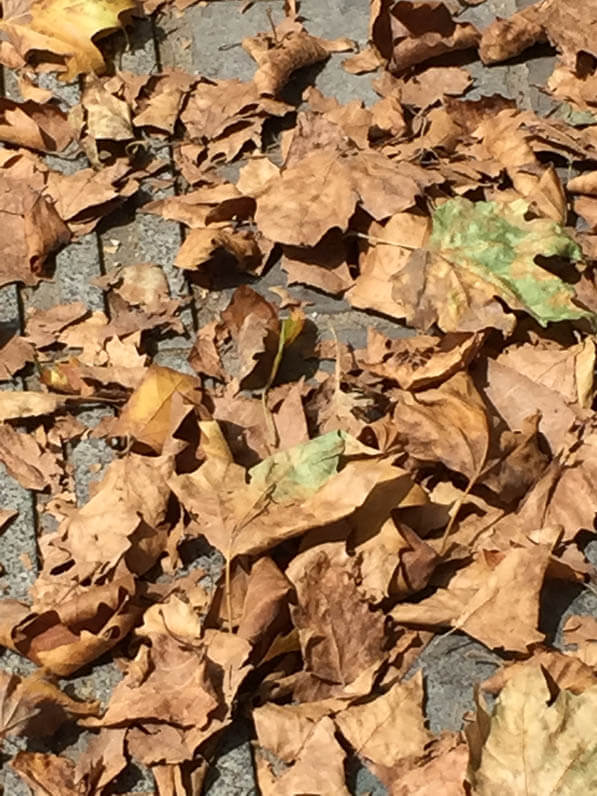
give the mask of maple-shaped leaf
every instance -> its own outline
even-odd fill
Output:
[[[506,684],[497,702],[485,741],[479,754],[479,765],[473,763],[470,775],[475,793],[481,796],[524,793],[528,796],[546,796],[550,794],[593,794],[597,787],[597,747],[593,733],[595,711],[597,707],[597,685],[576,696],[568,690],[561,690],[555,699],[543,672],[539,666],[524,668]]]
[[[5,0],[2,5],[3,17],[0,23],[0,29],[20,55],[25,58],[33,51],[51,53],[50,63],[55,63],[56,54],[64,61],[65,70],[60,76],[65,80],[70,80],[82,73],[102,73],[106,66],[102,55],[92,39],[122,27],[120,16],[136,8],[135,0],[36,0],[32,3],[19,0]]]
[[[594,314],[573,305],[574,287],[535,263],[536,256],[550,257],[558,256],[577,261],[581,256],[580,249],[559,224],[544,218],[528,220],[524,217],[529,205],[523,200],[516,200],[510,203],[486,202],[475,202],[462,198],[448,200],[433,212],[433,226],[429,247],[458,269],[465,269],[481,280],[513,309],[523,309],[531,315],[544,327],[548,322],[587,317],[594,318]]]
[[[528,203],[520,198],[511,202],[475,202],[462,198],[447,200],[433,212],[431,234],[416,244],[419,248],[391,270],[392,294],[391,312],[394,316],[405,317],[408,323],[420,329],[428,329],[436,323],[444,332],[478,331],[493,327],[510,334],[517,320],[507,309],[526,311],[544,326],[553,321],[585,318],[594,322],[595,314],[573,304],[574,287],[535,262],[536,257],[562,257],[577,261],[581,255],[579,247],[556,222],[545,218],[526,220]],[[404,239],[398,234],[393,244],[402,246]],[[356,306],[363,306],[361,298]]]

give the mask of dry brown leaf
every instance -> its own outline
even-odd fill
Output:
[[[84,128],[85,134],[94,140],[123,141],[129,141],[135,137],[132,126],[131,110],[127,102],[113,95],[107,88],[106,84],[94,77],[86,79],[81,97],[81,104],[84,114]]]
[[[328,716],[336,710],[346,707],[346,703],[337,699],[330,699],[317,702],[292,705],[277,705],[273,703],[268,703],[255,709],[252,714],[259,744],[285,763],[290,764],[299,756],[303,747],[315,729],[317,724],[323,717]]]
[[[94,721],[93,726],[111,727],[124,725],[131,728],[127,734],[127,742],[134,744],[134,756],[148,764],[161,762],[176,763],[190,758],[196,745],[223,726],[222,721],[211,717],[218,707],[219,701],[209,676],[209,665],[205,654],[200,650],[182,646],[170,635],[154,634],[151,649],[141,646],[126,675],[113,691],[105,715],[99,720]],[[143,727],[147,727],[145,743],[143,739]]]
[[[447,586],[415,605],[402,604],[393,609],[391,613],[395,620],[401,623],[440,627],[447,626],[462,630],[491,648],[527,652],[529,647],[543,640],[543,635],[537,631],[539,612],[539,595],[550,555],[550,548],[544,545],[524,548],[513,548],[505,553],[494,553],[484,550],[476,555],[473,563],[455,574]],[[518,595],[515,601],[511,599],[512,594]]]
[[[400,760],[392,769],[382,765],[373,765],[372,769],[381,781],[385,784],[392,796],[433,796],[439,792],[444,796],[466,796],[467,792],[465,783],[469,761],[469,751],[460,734],[445,732],[438,736],[434,737],[426,746],[422,755],[416,758],[407,758]]]
[[[347,293],[348,301],[357,308],[374,310],[393,317],[400,317],[404,313],[401,300],[395,300],[392,285],[392,280],[395,274],[399,274],[409,259],[413,249],[424,245],[430,231],[430,222],[426,216],[408,212],[395,214],[383,225],[373,221],[368,231],[369,240],[363,245],[359,260],[360,274],[357,278],[354,286]]]
[[[421,461],[440,461],[448,467],[461,473],[471,480],[475,480],[484,466],[489,447],[489,427],[486,407],[469,376],[463,372],[459,372],[443,383],[439,388],[426,390],[415,395],[405,393],[397,405],[393,416],[400,442],[410,455]]]
[[[392,41],[392,52],[389,67],[392,71],[399,72],[434,57],[455,51],[476,47],[481,37],[475,26],[469,23],[454,22],[446,5],[441,2],[423,2],[415,4],[407,2],[397,2],[390,9],[390,21]]]
[[[519,11],[507,19],[497,19],[483,31],[479,48],[479,54],[484,64],[489,64],[512,58],[534,44],[545,40],[545,31],[542,24],[541,7],[543,3],[538,2]]]
[[[422,705],[423,701],[423,677],[420,669],[408,682],[396,684],[385,693],[363,704],[349,707],[335,718],[335,722],[343,736],[347,739],[356,754],[373,763],[390,767],[397,763],[401,758],[420,755],[431,736],[425,727]]]
[[[263,796],[275,796],[279,794],[286,796],[299,796],[306,793],[316,796],[325,796],[331,792],[340,796],[348,796],[349,792],[345,785],[344,768],[345,753],[335,737],[335,729],[332,720],[324,716],[313,727],[305,742],[295,763],[291,767],[278,777],[274,775],[268,762],[258,752],[257,761],[257,780]]]
[[[253,37],[243,39],[242,45],[258,64],[258,69],[253,78],[260,94],[277,96],[295,70],[320,62],[330,55],[323,41],[310,35],[303,29],[301,24],[291,19],[286,19],[271,32],[259,34]]]
[[[512,504],[524,496],[540,478],[548,466],[549,458],[543,451],[538,427],[539,414],[523,420],[521,431],[504,430],[497,438],[492,434],[492,445],[488,454],[486,466],[478,481],[493,491],[502,504]]]
[[[294,107],[275,99],[261,96],[254,81],[225,80],[209,81],[204,79],[194,87],[190,94],[180,118],[192,140],[201,143],[208,160],[231,160],[249,143],[260,147],[263,124],[268,116],[283,116]]]
[[[199,531],[228,558],[248,553],[255,554],[268,549],[309,529],[335,521],[349,514],[364,501],[376,485],[403,478],[404,472],[383,460],[350,460],[342,470],[328,479],[315,493],[299,502],[292,500],[276,501],[268,497],[269,489],[246,483],[244,468],[218,459],[210,459],[193,473],[177,476],[171,480],[171,487],[185,507],[196,518]]]
[[[36,737],[52,735],[62,724],[77,717],[98,716],[100,711],[98,702],[80,702],[73,699],[38,672],[24,678],[12,673],[0,670],[0,736],[13,735],[21,735]]]
[[[264,645],[268,646],[273,637],[285,623],[286,616],[286,599],[291,589],[291,585],[272,560],[266,557],[258,560],[253,566],[247,583],[246,594],[242,614],[239,620],[238,635],[256,647]]]
[[[79,586],[83,582],[105,589],[115,610],[120,605],[126,607],[135,589],[130,580],[130,572],[140,574],[150,568],[164,549],[167,528],[164,524],[170,491],[166,481],[172,470],[172,456],[150,457],[130,454],[112,462],[90,500],[80,508],[67,514],[57,531],[45,534],[40,542],[43,559],[43,568],[33,590],[35,608],[46,610],[72,597],[80,613],[94,612],[97,606],[93,604],[94,592]],[[119,593],[118,579],[123,579],[122,587],[127,594]],[[109,533],[105,528],[109,517]]]
[[[448,379],[458,371],[465,369],[479,351],[484,338],[483,334],[446,334],[442,338],[418,335],[412,338],[389,339],[373,328],[369,328],[368,335],[367,348],[356,352],[358,364],[375,375],[394,381],[404,390],[418,390],[433,386]]]
[[[76,782],[85,781],[92,783],[96,789],[100,790],[110,783],[127,765],[127,758],[125,754],[125,742],[126,730],[122,728],[102,728],[98,734],[91,737],[86,747],[76,762],[75,776]]]
[[[183,269],[195,270],[206,264],[220,251],[225,252],[234,258],[241,270],[256,271],[263,258],[263,254],[253,233],[249,231],[237,230],[232,228],[218,229],[208,227],[204,229],[192,229],[185,239],[175,259],[175,265]]]
[[[10,763],[12,767],[31,789],[34,796],[86,796],[87,788],[83,782],[76,784],[75,779],[75,763],[69,758],[56,755],[36,752],[27,752],[19,751]]]
[[[383,95],[396,94],[402,104],[418,108],[426,108],[442,100],[445,95],[454,96],[464,93],[471,84],[472,79],[469,73],[461,67],[429,67],[422,72],[400,78],[391,78],[387,72],[373,83],[377,91]]]
[[[293,621],[298,630],[302,653],[307,670],[325,682],[338,684],[346,688],[364,672],[373,666],[380,664],[383,657],[384,637],[384,620],[382,614],[371,610],[359,593],[355,580],[356,573],[348,559],[343,567],[330,560],[325,553],[314,548],[294,559],[288,574],[297,592],[298,606],[292,610]]]
[[[0,426],[0,459],[10,475],[18,481],[25,489],[42,490],[49,486],[54,490],[58,485],[62,472],[56,453],[42,447],[32,434],[25,434],[17,432],[12,426],[3,422]]]
[[[482,142],[489,155],[502,164],[511,180],[516,191],[537,209],[539,214],[560,223],[565,223],[567,214],[565,194],[557,174],[552,166],[542,167],[530,144],[531,137],[528,131],[522,126],[526,117],[515,110],[505,109],[492,118],[481,123],[474,133],[475,137]]]
[[[564,640],[567,645],[575,645],[572,649],[568,651],[568,654],[573,655],[585,664],[594,670],[597,669],[597,621],[594,617],[588,616],[573,615],[568,618],[563,628]]]
[[[564,394],[560,390],[560,386],[566,388],[566,382],[555,383],[556,391],[526,375],[529,352],[537,349],[532,348],[522,348],[519,357],[514,354],[511,361],[517,364],[516,370],[499,360],[489,359],[475,369],[475,380],[487,402],[505,421],[512,431],[522,431],[526,420],[531,416],[539,413],[539,429],[546,438],[553,453],[557,452],[564,443],[567,432],[577,419],[582,419],[584,413],[573,404],[568,403],[565,396],[570,395],[570,391]],[[564,360],[562,372],[567,371],[568,385],[573,378],[573,389],[577,386],[574,357],[567,355],[560,358]],[[550,377],[549,371],[545,372],[538,363],[533,369],[540,379]],[[586,382],[582,374],[579,384],[582,388]],[[579,354],[586,346],[580,345]]]
[[[194,87],[197,81],[197,77],[176,69],[167,69],[159,74],[151,76],[140,93],[136,95],[135,111],[133,120],[135,127],[147,127],[173,134],[181,110],[188,94]],[[133,84],[136,75],[129,79]]]
[[[311,248],[292,246],[284,246],[281,266],[286,271],[289,284],[302,283],[335,295],[342,293],[350,287],[353,283],[346,257],[346,246],[342,237],[338,231],[334,230],[327,233],[318,244]]]
[[[248,207],[252,207],[252,203],[241,194],[236,186],[229,183],[223,183],[215,186],[199,188],[180,196],[174,196],[147,203],[143,207],[143,212],[159,215],[168,220],[178,221],[194,229],[203,229],[209,224],[213,224],[217,228],[219,222],[230,221]]]
[[[328,230],[337,227],[344,232],[355,208],[358,197],[348,169],[338,158],[334,150],[320,150],[311,152],[298,164],[285,169],[276,177],[269,181],[257,198],[256,222],[261,232],[271,240],[295,246],[316,246]]]
[[[50,254],[69,242],[71,234],[53,204],[37,190],[23,182],[12,180],[8,173],[3,173],[0,182],[0,227],[2,231],[0,238],[0,249],[3,253],[2,264],[0,268],[0,285],[20,281],[30,285],[36,284],[45,273],[45,261]]]
[[[524,790],[531,796],[550,793],[591,792],[596,785],[592,762],[596,756],[590,732],[597,699],[597,687],[592,687],[577,696],[563,689],[554,696],[549,681],[539,666],[528,666],[521,669],[505,687],[498,698],[491,717],[483,716],[480,750],[472,755],[468,779],[475,792],[482,796],[504,792],[518,793]],[[473,741],[471,753],[476,746]]]
[[[74,131],[67,121],[65,114],[56,106],[48,103],[41,104],[31,100],[19,103],[4,97],[0,101],[0,140],[13,144],[44,152],[59,152],[64,150],[73,139]]]
[[[93,230],[101,218],[109,213],[137,191],[138,183],[135,178],[129,177],[130,168],[121,161],[97,171],[91,168],[77,171],[72,174],[63,174],[52,170],[47,176],[46,193],[53,201],[59,215],[67,224],[73,235],[83,235]]]
[[[237,375],[240,385],[244,387],[256,386],[263,387],[269,378],[277,351],[281,326],[275,307],[250,287],[242,286],[235,291],[228,306],[221,312],[221,318],[236,345],[239,362]]]
[[[65,600],[57,612],[52,607],[45,611],[27,613],[11,626],[5,640],[7,646],[28,657],[51,673],[61,676],[66,676],[86,665],[111,649],[132,629],[140,614],[140,609],[130,597],[134,590],[134,581],[130,577],[117,580],[107,586],[79,590],[75,597]],[[100,605],[103,611],[98,615]],[[54,589],[58,594],[62,590]]]
[[[542,669],[559,688],[568,690],[578,695],[587,689],[597,685],[597,675],[590,666],[569,654],[564,654],[555,650],[538,650],[527,660],[508,664],[482,683],[482,689],[494,695],[500,692],[503,688],[512,678],[516,678],[522,668],[541,666]],[[571,617],[566,624],[574,623],[575,617]]]
[[[62,396],[39,392],[27,391],[1,391],[0,396],[0,422],[19,418],[38,417],[43,415],[50,414],[65,405],[66,399]]]
[[[34,361],[35,353],[33,346],[23,337],[16,335],[12,335],[4,342],[0,348],[0,381],[8,381],[24,367],[28,363]]]
[[[571,5],[564,0],[542,0],[518,12],[508,19],[498,19],[483,32],[480,49],[480,54],[484,63],[492,63],[514,57],[537,42],[548,40],[559,50],[566,65],[574,69],[577,64],[577,58],[580,53],[587,53],[597,57],[597,43],[591,25],[586,25],[585,20],[594,19],[597,12],[597,6],[593,0],[587,0],[582,7]]]
[[[538,341],[534,344],[525,344],[517,346],[510,346],[496,359],[500,364],[519,371],[536,384],[561,394],[567,404],[572,406],[576,405],[582,409],[587,409],[592,405],[594,390],[595,344],[590,337],[577,344],[565,347],[549,341]]]

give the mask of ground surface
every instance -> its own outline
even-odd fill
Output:
[[[104,309],[103,293],[90,282],[120,264],[147,262],[158,263],[167,271],[173,296],[185,294],[191,289],[172,264],[182,238],[178,226],[151,215],[140,214],[131,206],[103,221],[99,229],[58,255],[54,280],[33,289],[20,290],[12,285],[0,290],[0,323],[21,330],[28,309],[83,299],[91,308]],[[172,65],[207,76],[249,78],[255,69],[252,60],[238,45],[242,38],[267,28],[267,8],[277,17],[282,15],[283,0],[256,1],[247,13],[240,14],[240,0],[213,0],[188,9],[181,17],[163,15],[137,25],[121,58],[121,67],[142,74]],[[426,675],[427,713],[432,731],[460,728],[464,712],[472,708],[473,684],[492,674],[499,661],[493,653],[465,636],[455,634],[433,642],[417,662]],[[20,515],[1,538],[2,560],[6,570],[0,581],[5,596],[22,599],[35,578],[36,543],[39,496],[29,493],[1,471],[2,507],[18,509]],[[499,92],[517,100],[519,105],[545,112],[549,104],[535,87],[549,71],[549,56],[539,52],[522,62],[483,70],[474,62],[467,66],[475,77],[483,79],[475,85],[475,94]],[[369,0],[304,0],[300,7],[310,33],[327,37],[348,36],[366,44]],[[340,338],[361,345],[368,325],[377,324],[387,334],[406,334],[396,323],[350,309],[347,304],[294,285],[291,293],[314,302],[307,310],[322,332],[326,330],[331,316]],[[225,740],[208,794],[255,794],[249,739],[237,728]],[[321,68],[298,76],[289,90],[299,93],[304,81],[311,80],[326,94],[336,96],[342,103],[356,97],[368,104],[375,100],[370,76],[351,76],[341,69],[342,56],[334,56]],[[186,360],[198,321],[203,324],[228,302],[229,290],[207,297],[195,296],[194,310],[183,315],[187,334],[160,342],[156,362],[184,371],[189,369]],[[543,608],[542,630],[555,635],[569,613],[597,613],[597,597],[565,585],[549,596]],[[102,442],[87,440],[70,450],[79,501],[86,501],[90,481],[98,477],[98,467],[111,460],[111,450]],[[71,680],[68,689],[80,696],[107,698],[119,675],[112,663],[101,663]],[[515,9],[531,4],[522,0],[490,0],[465,12],[465,16],[482,27],[496,16],[510,16]],[[119,781],[119,791],[154,791],[151,776],[131,767]],[[353,785],[354,793],[385,793],[377,781],[355,761]],[[6,765],[0,776],[7,795],[18,796],[28,790]],[[276,267],[254,286],[260,291],[286,282],[283,273]],[[2,666],[22,672],[33,666],[10,652],[2,655]],[[77,102],[78,94],[76,84],[60,89],[66,106]],[[84,737],[60,739],[60,749],[82,745]],[[10,73],[4,76],[4,92],[10,96],[16,94]],[[87,419],[98,421],[99,412]],[[63,169],[69,163],[53,163]]]

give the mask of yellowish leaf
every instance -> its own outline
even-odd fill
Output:
[[[185,402],[198,403],[200,397],[199,382],[195,377],[164,367],[153,365],[148,370],[145,379],[133,393],[124,408],[118,422],[116,434],[128,435],[159,452],[169,433],[183,417],[182,411]]]
[[[3,3],[3,18],[0,22],[0,28],[24,59],[33,50],[51,53],[63,57],[66,69],[61,76],[67,82],[82,73],[102,73],[106,67],[102,54],[92,40],[101,34],[105,34],[122,27],[121,15],[134,10],[136,6],[133,0],[37,0],[30,5],[12,1]]]

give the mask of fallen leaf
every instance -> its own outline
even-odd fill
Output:
[[[519,11],[508,19],[498,19],[483,32],[480,49],[480,54],[484,63],[492,63],[514,57],[528,47],[547,39],[559,50],[566,65],[575,68],[577,57],[581,51],[597,56],[597,49],[591,29],[587,30],[578,11],[561,0],[545,0],[535,3],[528,8]],[[589,18],[597,10],[593,0],[587,0],[587,4],[583,11]]]
[[[35,796],[85,796],[87,789],[84,783],[75,784],[75,763],[68,758],[55,755],[36,752],[27,752],[19,751],[10,763],[12,767],[32,790]]]
[[[43,415],[50,414],[65,405],[66,401],[64,397],[47,393],[28,391],[13,392],[2,391],[0,395],[0,422],[12,419],[31,417],[38,417]]]
[[[81,702],[73,699],[63,692],[58,687],[37,672],[24,679],[16,674],[0,670],[0,736],[21,735],[36,737],[52,735],[62,724],[77,717],[95,716],[99,715],[99,702]]]
[[[33,361],[35,356],[33,347],[24,337],[13,335],[0,347],[0,381],[8,381],[28,363]]]
[[[483,340],[483,334],[446,334],[442,338],[419,335],[412,338],[389,339],[373,328],[368,329],[367,349],[357,352],[357,360],[360,366],[373,373],[396,382],[404,390],[418,390],[433,386],[448,379],[458,371],[465,369],[478,352]]]
[[[392,768],[382,765],[372,766],[373,771],[394,796],[432,796],[440,791],[444,796],[465,796],[467,787],[465,784],[469,760],[469,753],[466,745],[456,733],[443,732],[440,736],[433,737],[420,756],[402,759]]]
[[[590,666],[571,655],[552,650],[537,650],[529,660],[510,663],[500,669],[482,684],[482,690],[494,695],[499,693],[511,680],[519,675],[522,669],[530,667],[536,668],[540,666],[542,671],[555,683],[560,690],[565,689],[575,694],[581,694],[586,690],[597,685],[597,676]]]
[[[40,104],[32,100],[19,103],[4,97],[0,100],[0,140],[13,144],[26,147],[44,152],[62,152],[74,138],[74,131],[70,126],[64,113],[56,106],[48,103]]]
[[[586,664],[594,669],[597,668],[597,621],[594,617],[577,615],[568,617],[563,629],[564,640],[567,645],[574,645],[573,651],[569,652]]]
[[[25,489],[42,490],[49,486],[56,488],[62,472],[56,454],[47,449],[42,448],[33,435],[19,433],[10,425],[3,422],[0,426],[0,458],[10,475],[16,479]]]
[[[390,767],[404,757],[420,755],[430,738],[429,732],[425,728],[422,706],[423,700],[423,673],[419,670],[410,680],[404,683],[398,683],[382,695],[362,704],[349,707],[335,718],[336,724],[357,755],[373,763]]]
[[[494,554],[482,550],[470,565],[454,575],[446,588],[442,588],[416,605],[400,604],[390,612],[397,622],[427,626],[449,626],[462,630],[490,647],[516,651],[527,652],[530,646],[543,640],[543,635],[537,631],[539,612],[539,595],[551,551],[545,546],[537,545],[532,548],[513,548],[506,553]],[[515,602],[510,597],[512,593],[518,594]]]
[[[325,553],[319,553],[316,548],[294,559],[289,577],[297,592],[298,606],[292,610],[293,621],[299,633],[301,648],[307,669],[324,681],[338,684],[344,687],[348,686],[364,671],[382,662],[384,641],[384,621],[380,613],[372,611],[359,593],[355,581],[355,573],[348,562],[342,567],[329,560]]]
[[[269,181],[257,198],[256,222],[261,232],[269,239],[293,246],[315,246],[329,229],[336,227],[343,231],[347,228],[348,222],[354,211],[358,197],[348,170],[342,162],[338,162],[337,155],[334,151],[321,150],[310,153],[298,164],[282,171],[280,176]]]
[[[336,739],[333,722],[327,717],[323,717],[314,726],[312,731],[306,740],[293,766],[278,777],[273,774],[267,762],[261,757],[257,757],[257,779],[264,796],[272,796],[283,793],[289,796],[299,796],[306,793],[322,796],[331,792],[340,796],[348,796],[349,792],[345,785],[344,772],[344,751]]]
[[[489,448],[489,428],[486,408],[470,377],[465,373],[459,372],[436,389],[431,389],[412,395],[406,392],[395,408],[394,421],[402,446],[414,457],[422,461],[437,460],[466,476],[470,480],[475,480],[483,468]]]
[[[2,266],[0,270],[0,285],[19,281],[31,285],[36,284],[45,273],[45,263],[48,256],[69,242],[71,234],[53,204],[38,191],[22,182],[16,182],[4,173],[0,182],[0,220],[3,232],[0,242],[0,248],[4,254]]]
[[[302,749],[315,729],[318,722],[324,717],[334,712],[335,708],[342,709],[346,705],[340,700],[331,699],[318,702],[293,705],[277,705],[273,703],[268,703],[255,709],[252,714],[259,743],[262,748],[266,749],[287,764],[294,762],[301,753]]]
[[[397,2],[390,9],[390,21],[392,41],[392,53],[389,67],[392,71],[401,72],[412,66],[431,58],[451,52],[475,47],[480,39],[480,34],[471,23],[454,22],[446,5],[441,2],[428,2],[413,4],[406,2]]]
[[[367,233],[367,238],[359,258],[359,267],[360,273],[346,297],[351,304],[358,308],[374,310],[393,317],[400,317],[407,312],[400,296],[396,296],[392,288],[392,281],[395,275],[399,276],[409,261],[413,249],[417,249],[425,244],[429,234],[430,222],[426,216],[412,212],[402,212],[392,217],[383,225],[376,222],[372,223]]]
[[[508,682],[499,696],[491,718],[488,735],[482,749],[479,765],[474,766],[469,776],[475,791],[481,795],[502,792],[518,792],[523,788],[529,795],[561,792],[589,792],[597,786],[593,770],[595,750],[589,729],[591,725],[597,699],[597,687],[593,687],[578,695],[562,689],[554,699],[540,667],[523,667],[517,676]]]
[[[277,96],[295,70],[311,65],[328,58],[329,53],[320,40],[307,33],[300,24],[286,19],[273,32],[243,39],[242,46],[254,58],[259,66],[253,80],[261,94]]]
[[[496,317],[495,297],[499,296],[512,309],[526,311],[544,326],[549,322],[567,319],[591,318],[593,314],[573,305],[574,288],[534,262],[536,255],[561,256],[578,261],[581,251],[558,225],[546,219],[525,220],[526,204],[522,199],[505,205],[492,202],[472,202],[461,198],[446,201],[434,212],[432,233],[429,243],[429,252],[418,281],[429,296],[424,304],[419,297],[418,313],[422,319],[436,320],[445,331],[481,329],[485,326],[503,327],[502,312]],[[411,281],[416,274],[405,269],[394,277],[394,296],[407,290],[415,297]],[[443,307],[444,300],[447,290],[452,292],[452,299]],[[443,286],[441,303],[438,291],[439,285]]]
[[[23,58],[28,58],[33,51],[44,51],[60,57],[64,63],[64,70],[60,76],[65,80],[71,80],[81,73],[101,73],[106,67],[102,55],[94,43],[93,38],[107,31],[122,27],[120,17],[131,12],[135,8],[131,0],[117,0],[111,4],[103,0],[95,0],[83,7],[72,4],[72,0],[54,0],[48,3],[34,0],[23,5],[17,2],[9,3],[5,6],[0,28],[12,43]],[[75,17],[72,26],[66,23],[71,17]]]
[[[242,554],[262,552],[311,528],[341,519],[363,503],[376,484],[401,478],[405,473],[384,460],[349,460],[341,470],[322,481],[333,462],[318,462],[318,455],[313,463],[313,473],[306,461],[306,484],[290,468],[285,472],[283,462],[274,458],[274,466],[266,460],[260,466],[260,479],[247,483],[244,467],[211,458],[193,473],[178,476],[172,479],[171,486],[185,507],[196,517],[200,532],[229,559]],[[276,490],[288,496],[285,500],[278,501],[269,494]],[[268,473],[275,477],[284,474],[284,481],[279,483],[269,479],[263,482]],[[316,444],[311,450],[316,454],[318,449]],[[301,511],[297,513],[297,505],[301,505]]]
[[[190,406],[197,405],[201,399],[200,385],[195,377],[153,364],[148,370],[144,380],[131,396],[121,413],[114,431],[115,434],[128,435],[159,453],[169,434],[173,432]]]

